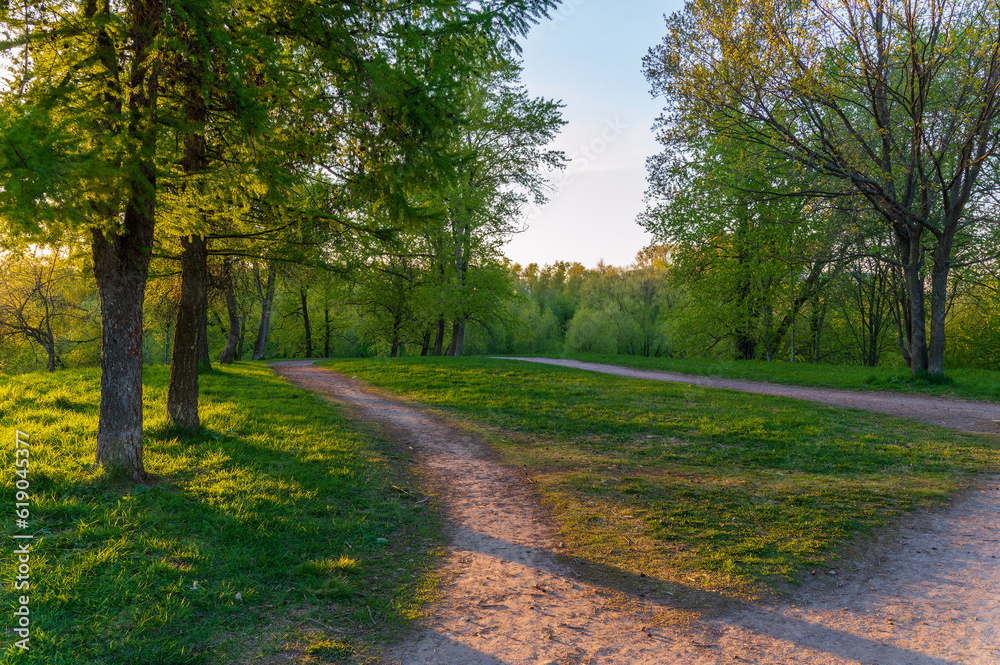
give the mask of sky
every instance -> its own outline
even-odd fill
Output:
[[[643,197],[646,187],[645,159],[659,151],[652,129],[663,103],[652,98],[642,71],[642,58],[666,33],[664,16],[682,8],[683,0],[565,0],[549,21],[536,25],[521,43],[523,50],[523,81],[532,96],[561,100],[565,105],[562,114],[567,123],[551,147],[562,150],[573,160],[551,180],[555,188],[547,205],[526,209],[528,230],[515,236],[504,248],[505,255],[517,264],[549,264],[559,260],[578,261],[591,268],[602,259],[606,264],[624,266],[632,263],[637,253],[653,240],[635,221],[645,207]]]

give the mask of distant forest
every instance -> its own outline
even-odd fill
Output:
[[[476,294],[461,326],[442,325],[438,308],[443,290],[423,264],[400,257],[353,272],[275,261],[217,258],[208,261],[209,282],[203,364],[238,359],[348,356],[602,353],[645,356],[775,360],[863,365],[903,365],[904,311],[900,281],[893,267],[869,258],[858,258],[807,271],[803,266],[787,266],[780,256],[759,256],[750,269],[736,261],[707,260],[705,252],[658,246],[641,252],[632,265],[586,267],[576,262],[523,266],[504,261],[469,268],[468,289]],[[40,253],[6,258],[0,267],[6,277],[0,288],[0,354],[5,372],[98,364],[100,351],[100,317],[96,288],[85,259]],[[995,264],[988,262],[963,272],[950,294],[947,326],[949,366],[993,368],[1000,362],[1000,305]],[[147,289],[142,354],[145,364],[170,364],[181,278],[167,260],[154,261]]]

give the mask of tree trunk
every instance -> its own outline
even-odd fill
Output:
[[[253,360],[261,360],[264,358],[269,331],[271,312],[275,291],[276,264],[272,262],[268,269],[268,273],[265,291],[261,295],[260,285],[258,280],[258,295],[262,297],[262,304],[261,317],[254,349]]]
[[[324,358],[330,358],[330,353],[331,325],[330,323],[329,307],[324,307]]]
[[[207,292],[208,286],[207,243],[203,235],[192,234],[181,238],[181,291],[178,308],[167,400],[168,419],[174,426],[193,431],[200,428],[198,408],[199,386],[199,364],[203,367],[207,358]],[[181,166],[186,177],[191,179],[183,183],[190,194],[197,194],[199,188],[194,176],[204,171],[207,165],[207,150],[203,127],[207,114],[200,88],[202,73],[188,60],[180,67],[184,77],[192,87],[184,99],[185,118],[190,124],[190,128],[184,136]]]
[[[432,334],[430,330],[427,330],[424,335],[422,343],[421,352],[421,357],[425,357],[429,354],[431,339]]]
[[[913,366],[910,354],[911,343],[910,339],[912,331],[911,312],[905,284],[900,287],[902,281],[902,273],[899,268],[893,267],[893,313],[897,330],[897,345],[908,368]]]
[[[143,316],[143,302],[154,224],[152,195],[144,202],[135,195],[125,213],[125,233],[106,239],[99,230],[93,230],[93,249],[94,269],[101,305],[102,337],[101,360],[101,390],[95,463],[115,473],[124,473],[139,482],[145,478],[142,440],[143,406],[141,343]]]
[[[446,355],[455,357],[462,356],[464,351],[464,347],[465,321],[462,319],[458,319],[453,323],[452,336]]]
[[[935,253],[931,277],[931,312],[930,339],[928,365],[928,374],[939,376],[944,374],[945,330],[945,325],[948,308],[948,278],[950,270],[950,257],[952,250],[951,237],[945,236],[939,240]]]
[[[94,272],[101,304],[102,334],[101,367],[101,390],[95,464],[139,482],[146,478],[143,461],[142,431],[143,421],[141,344],[143,325],[143,302],[154,233],[156,177],[155,156],[157,128],[153,111],[157,107],[158,76],[147,52],[158,32],[163,7],[155,0],[135,0],[129,29],[132,53],[128,84],[127,137],[134,141],[128,165],[127,201],[122,219],[122,233],[106,237],[98,228],[92,231]]]
[[[182,272],[181,294],[178,306],[167,400],[168,419],[173,425],[190,430],[197,430],[200,426],[198,410],[200,348],[206,316],[207,263],[206,242],[202,236],[194,235],[181,239],[182,252],[181,256]]]
[[[54,341],[51,340],[44,345],[47,355],[47,371],[51,373],[55,373],[56,356],[55,352]]]
[[[212,369],[208,339],[208,316],[207,301],[206,301],[200,321],[198,352],[199,362],[199,371],[211,371]],[[206,293],[207,291],[207,283],[206,285]]]
[[[311,358],[313,354],[313,350],[311,332],[311,328],[309,320],[307,296],[307,288],[303,286],[300,289],[301,305],[305,336],[306,352],[305,358]]]
[[[229,325],[227,344],[220,357],[220,364],[232,364],[236,357],[241,335],[241,324],[235,292],[234,281],[232,277],[232,260],[227,258],[223,264],[222,280],[225,291],[225,300],[228,313]]]
[[[441,356],[443,352],[443,343],[445,332],[445,321],[443,316],[438,318],[437,325],[436,336],[434,345],[433,356]]]
[[[912,375],[927,373],[928,368],[928,351],[926,335],[924,289],[923,279],[921,273],[923,258],[919,238],[915,238],[905,247],[907,260],[903,267],[903,273],[907,298],[909,301],[910,327],[909,342],[910,367]]]

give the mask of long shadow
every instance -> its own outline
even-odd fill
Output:
[[[734,627],[751,630],[740,622],[740,613],[766,614],[760,606],[672,581],[632,573],[613,566],[561,555],[499,539],[470,529],[459,529],[475,536],[464,541],[475,543],[474,552],[517,564],[530,565],[549,574],[564,576],[575,572],[580,578],[596,587],[646,599],[667,608],[683,609]],[[764,631],[772,638],[792,642],[801,648],[824,652],[843,658],[869,662],[874,657],[878,663],[904,663],[918,665],[963,665],[957,661],[938,658],[786,615],[778,615]],[[836,644],[836,649],[829,648],[831,643]]]
[[[513,663],[482,652],[439,632],[426,630],[408,650],[408,657],[403,659],[390,658],[384,665],[408,665],[412,662],[421,664],[433,662],[448,663],[461,663],[465,665],[514,665]]]

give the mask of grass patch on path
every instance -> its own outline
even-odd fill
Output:
[[[984,401],[1000,401],[1000,372],[988,370],[966,369],[948,369],[944,377],[911,376],[908,367],[866,367],[805,363],[794,363],[778,360],[771,362],[756,360],[732,361],[697,359],[646,358],[637,356],[590,354],[567,354],[566,358],[588,362],[602,363],[647,370],[656,370],[711,377],[760,381],[783,384],[854,390],[906,392]]]
[[[145,464],[153,479],[148,486],[113,484],[91,470],[96,432],[99,374],[91,369],[0,378],[0,420],[5,451],[0,471],[8,515],[0,534],[9,544],[14,530],[14,431],[30,434],[30,530],[37,536],[30,553],[31,652],[22,654],[8,638],[0,663],[135,665],[364,662],[380,644],[404,630],[430,588],[427,572],[442,541],[437,520],[399,469],[406,455],[342,416],[338,408],[274,375],[264,364],[241,363],[201,375],[201,432],[191,437],[165,427],[166,368],[145,369]],[[9,625],[18,592],[13,591],[15,565],[9,557],[2,564],[2,603]]]
[[[1000,447],[994,439],[950,431],[885,416],[780,398],[613,376],[551,366],[480,358],[416,358],[397,360],[336,360],[322,364],[392,393],[440,409],[474,423],[502,449],[509,463],[526,468],[551,508],[572,555],[629,573],[742,596],[756,595],[782,582],[799,580],[806,570],[829,563],[844,546],[888,523],[902,511],[940,501],[969,482],[970,473],[1000,470]]]

